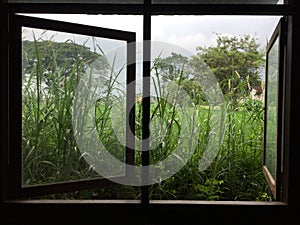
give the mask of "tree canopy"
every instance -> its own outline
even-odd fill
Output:
[[[50,40],[40,41],[30,41],[26,40],[22,42],[23,52],[23,64],[24,72],[30,74],[35,68],[39,68],[44,71],[38,71],[43,74],[46,83],[50,83],[53,76],[48,75],[55,73],[62,77],[68,77],[72,71],[78,73],[84,73],[91,64],[97,60],[100,68],[97,68],[104,71],[109,69],[109,63],[105,57],[100,57],[103,55],[91,50],[89,47],[75,43],[70,41],[64,42],[55,42]],[[39,63],[38,67],[35,66]]]
[[[243,83],[249,83],[251,87],[259,85],[261,81],[260,73],[262,68],[264,67],[265,59],[265,55],[263,50],[259,48],[260,46],[256,38],[249,36],[251,35],[239,36],[232,36],[234,37],[217,35],[216,42],[218,43],[214,46],[204,47],[198,46],[196,55],[192,57],[191,64],[194,67],[200,59],[207,65],[216,77],[221,85],[221,88],[224,94],[228,93],[231,89],[239,86]],[[250,93],[249,85],[244,85],[244,88]]]
[[[210,76],[214,75],[219,83],[222,91],[224,95],[231,94],[233,93],[235,99],[237,99],[239,94],[244,93],[249,93],[253,87],[261,85],[261,73],[265,63],[265,57],[264,50],[260,49],[260,45],[256,38],[249,36],[251,35],[239,36],[223,36],[217,33],[216,41],[216,45],[207,47],[200,46],[196,47],[197,53],[190,58],[189,58],[177,53],[173,53],[168,57],[155,59],[154,66],[156,73],[159,74],[163,81],[177,81],[181,75],[183,80],[181,84],[193,100],[195,104],[203,104],[205,101],[205,96],[201,89],[201,88],[197,79],[205,79],[206,76],[208,81]]]

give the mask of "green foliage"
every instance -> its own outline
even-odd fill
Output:
[[[192,100],[196,105],[207,104],[207,100],[203,92],[199,83],[194,78],[191,69],[190,64],[190,60],[186,57],[176,53],[172,52],[170,57],[163,58],[159,57],[154,60],[153,65],[153,71],[155,71],[156,77],[158,74],[161,80],[159,85],[163,88],[165,84],[172,81],[179,82],[179,77],[181,77],[181,85],[186,92]]]
[[[251,98],[247,99],[244,103],[243,101],[242,106],[243,107],[248,111],[262,111],[264,106],[263,107],[263,102],[259,100],[253,99],[249,99]]]
[[[183,88],[192,100],[195,105],[206,105],[208,104],[206,95],[203,92],[200,84],[193,78],[189,79],[187,79],[183,80],[181,85],[182,85]]]
[[[83,45],[77,44],[70,40],[63,42],[55,42],[51,40],[40,40],[38,39],[34,41],[30,41],[26,40],[22,42],[23,50],[23,69],[25,74],[29,74],[33,71],[39,66],[43,73],[43,77],[47,85],[52,85],[53,82],[57,82],[52,75],[59,72],[61,81],[75,72],[77,76],[81,73],[84,73],[87,69],[96,59],[101,62],[102,70],[109,70],[109,65],[105,57],[100,57],[100,54],[92,51],[89,47]]]
[[[166,59],[159,59],[160,63],[164,63],[168,69],[167,71],[172,71],[172,75],[169,80],[178,80],[180,74],[188,74],[192,71],[197,72],[197,71],[206,72],[207,62],[219,80],[223,88],[224,99],[227,106],[227,114],[225,124],[225,134],[223,143],[215,160],[206,171],[202,172],[198,171],[198,164],[207,145],[211,130],[211,112],[209,106],[205,107],[207,103],[205,96],[201,89],[199,82],[193,76],[185,75],[180,85],[186,90],[197,106],[200,120],[202,125],[200,131],[198,145],[194,154],[187,165],[172,177],[160,183],[151,186],[151,199],[189,199],[212,200],[259,200],[270,201],[270,192],[263,176],[261,167],[262,163],[263,129],[263,120],[264,110],[262,101],[252,99],[249,92],[253,86],[261,85],[261,81],[258,76],[258,72],[264,61],[262,52],[258,50],[258,46],[255,40],[249,36],[242,38],[233,37],[233,38],[219,36],[217,41],[218,45],[216,47],[204,48],[198,48],[200,52],[189,61],[185,60],[179,64],[181,71],[177,69],[169,69],[173,65],[172,60],[174,58],[174,62],[178,61],[178,57],[171,56]],[[153,64],[157,71],[156,75],[160,73],[162,64]],[[226,54],[236,61],[228,61],[224,60]],[[168,73],[169,72],[165,72],[163,76],[165,81]],[[176,77],[174,71],[177,71],[177,79]],[[200,60],[207,59],[204,63]]]
[[[248,79],[250,79],[250,87],[260,84],[260,80],[259,73],[265,62],[264,57],[264,52],[259,49],[259,45],[256,39],[248,35],[237,37],[222,36],[218,34],[216,39],[217,43],[215,46],[203,47],[197,47],[197,55],[193,56],[191,62],[191,67],[202,68],[198,65],[200,60],[204,61],[213,73],[217,78],[221,85],[221,88],[224,94],[230,92],[230,89],[239,86],[240,82],[244,82]],[[236,82],[231,82],[231,87],[229,85],[229,80],[236,75],[236,71],[240,75],[240,79],[234,81]],[[243,86],[248,92],[250,91],[247,86]]]
[[[226,118],[226,130],[224,140],[217,157],[207,170],[201,172],[198,169],[198,164],[206,147],[210,129],[209,117],[211,112],[207,109],[199,107],[199,113],[202,123],[208,123],[200,129],[198,146],[188,164],[172,177],[160,183],[151,186],[151,199],[175,199],[208,200],[227,200],[270,201],[271,195],[262,173],[262,156],[263,134],[263,113],[264,111],[262,106],[257,110],[241,105],[238,110],[233,110],[229,108]],[[229,103],[228,107],[233,107]]]
[[[30,185],[47,183],[98,176],[84,160],[76,144],[74,137],[74,131],[72,125],[72,118],[73,110],[72,106],[76,91],[76,87],[80,78],[90,64],[100,58],[104,62],[100,54],[90,51],[88,47],[71,42],[65,42],[59,43],[51,41],[41,41],[35,38],[33,42],[23,41],[23,82],[22,93],[23,97],[22,102],[22,135],[23,181],[23,185]],[[108,69],[108,63],[102,63],[103,70]]]
[[[195,185],[195,190],[196,190],[198,194],[196,194],[197,198],[201,199],[214,200],[218,200],[220,199],[220,195],[224,194],[223,193],[221,189],[221,187],[224,182],[223,180],[218,180],[211,178],[210,178],[206,180],[204,184],[201,184]]]
[[[230,200],[270,201],[268,188],[261,171],[263,136],[263,118],[264,108],[261,102],[250,98],[249,89],[258,83],[258,70],[263,62],[262,53],[257,50],[258,46],[254,40],[248,36],[240,38],[219,37],[217,47],[199,48],[199,53],[190,60],[178,54],[173,53],[169,58],[155,60],[153,68],[154,74],[153,82],[156,93],[162,93],[168,81],[174,81],[186,91],[196,106],[201,123],[198,142],[194,154],[186,165],[175,176],[150,186],[150,199],[157,199]],[[23,180],[25,185],[31,185],[62,181],[91,178],[99,176],[85,161],[78,148],[74,139],[74,132],[72,126],[72,106],[78,81],[89,65],[96,60],[102,59],[102,67],[97,69],[104,71],[111,69],[110,77],[103,81],[105,85],[104,96],[96,102],[95,111],[95,121],[99,136],[106,147],[117,159],[122,160],[124,153],[124,148],[119,142],[112,128],[112,122],[109,117],[114,99],[113,91],[116,80],[120,73],[115,73],[106,63],[105,58],[85,47],[72,43],[60,43],[36,40],[32,42],[24,42],[24,53],[22,121],[22,128]],[[223,86],[224,98],[226,102],[227,114],[225,120],[225,136],[219,152],[214,162],[204,171],[199,171],[198,164],[209,142],[209,138],[212,131],[211,127],[212,109],[209,105],[199,83],[190,73],[190,69],[202,67],[200,58],[204,60],[214,71]],[[150,160],[152,164],[162,160],[171,154],[171,149],[176,147],[181,128],[176,106],[169,103],[157,97],[151,107],[151,120],[158,118],[165,122],[167,130],[160,145],[150,153]],[[47,196],[47,198],[86,199],[101,199],[108,198],[113,199],[140,198],[140,188],[118,185],[113,187]],[[142,138],[142,102],[136,102],[136,138]],[[141,164],[141,153],[136,150],[136,166]],[[225,58],[226,53],[231,57],[229,61]]]
[[[26,40],[22,42],[23,50],[23,55],[24,63],[23,67],[25,70],[25,72],[30,72],[33,68],[36,61],[32,56],[36,53],[37,48],[41,57],[42,55],[41,61],[42,59],[41,65],[45,68],[50,72],[54,72],[57,68],[62,68],[66,61],[69,61],[68,68],[64,73],[68,73],[72,67],[76,62],[81,64],[78,68],[82,67],[82,72],[85,72],[86,68],[99,57],[99,54],[91,51],[89,47],[82,45],[77,44],[71,41],[63,42],[56,42],[49,40],[42,40],[30,41]]]
[[[188,78],[189,74],[188,63],[189,59],[183,55],[172,52],[171,54],[172,55],[165,58],[158,57],[154,60],[153,64],[157,74],[159,74],[163,82],[170,81],[174,81],[178,79],[180,73],[184,73],[182,75],[183,79],[184,79]]]

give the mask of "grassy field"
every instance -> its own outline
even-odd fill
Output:
[[[270,200],[268,189],[261,171],[262,161],[263,133],[263,107],[259,110],[246,107],[240,107],[239,110],[229,111],[226,118],[226,129],[224,139],[219,152],[213,163],[204,171],[198,171],[198,163],[207,144],[209,131],[209,125],[201,127],[198,145],[188,164],[174,176],[159,184],[156,184],[151,187],[151,194],[153,199],[194,199],[217,200]],[[203,109],[202,106],[199,110],[199,114],[203,118],[200,120],[203,124],[209,116],[209,109]]]
[[[199,134],[197,143],[194,153],[186,165],[175,175],[165,180],[150,186],[150,199],[183,199],[206,200],[230,200],[271,201],[271,196],[262,173],[263,127],[264,108],[262,102],[256,101],[245,95],[240,103],[234,102],[225,96],[226,116],[223,120],[224,124],[224,138],[216,157],[210,166],[204,171],[199,171],[199,162],[208,144],[212,126],[211,122],[212,108],[208,106],[194,106],[198,114],[199,128]],[[23,186],[33,185],[100,177],[85,160],[76,143],[72,124],[73,104],[76,93],[76,88],[82,72],[81,68],[84,63],[78,58],[74,59],[76,63],[67,60],[62,67],[56,67],[51,73],[42,65],[43,57],[37,49],[31,52],[31,57],[36,59],[36,64],[28,71],[23,73],[22,137]],[[164,138],[157,147],[150,152],[150,163],[154,164],[167,157],[178,144],[183,121],[179,118],[175,107],[158,99],[151,107],[151,121],[159,117],[161,122],[166,124],[166,132]],[[99,138],[111,154],[120,160],[124,159],[124,147],[120,143],[114,133],[110,116],[112,109],[110,102],[113,101],[113,89],[119,87],[114,86],[119,72],[112,72],[106,81],[107,85],[106,97],[97,102],[95,110],[95,121]],[[92,198],[105,199],[109,198],[136,199],[140,198],[140,188],[118,185],[116,187],[102,188],[91,191],[85,191],[45,197],[49,198]],[[141,138],[141,103],[136,104],[136,136]],[[141,165],[141,153],[136,151],[136,165]],[[65,75],[68,70],[68,76]]]

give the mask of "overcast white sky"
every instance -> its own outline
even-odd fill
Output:
[[[266,45],[266,40],[270,38],[278,22],[279,17],[248,16],[170,16],[166,17],[158,16],[159,17],[154,17],[152,22],[154,29],[152,32],[152,36],[153,40],[162,40],[182,46],[190,51],[194,52],[196,46],[209,46],[215,44],[216,33],[219,33],[223,35],[244,35],[249,34],[257,38],[262,47]]]
[[[262,48],[265,48],[267,40],[269,40],[281,17],[269,16],[153,16],[152,21],[152,40],[157,42],[152,43],[152,59],[154,59],[163,51],[164,54],[160,57],[166,57],[172,52],[176,52],[188,56],[196,53],[196,46],[210,46],[215,44],[216,32],[225,35],[236,35],[241,36],[249,34],[258,39]],[[129,16],[121,15],[76,15],[68,14],[64,15],[50,14],[30,14],[30,16],[34,16],[57,20],[96,26],[120,30],[136,32],[138,45],[137,48],[137,89],[141,89],[142,67],[142,55],[141,51],[142,47],[141,43],[143,38],[143,17],[130,15]],[[104,41],[104,48],[106,53],[112,53],[107,55],[109,58],[113,59],[116,46],[119,42]],[[76,35],[76,41],[85,41],[86,37],[80,38],[80,35]],[[69,37],[62,33],[56,36],[65,36],[64,39]],[[120,64],[123,64],[124,60],[120,60]],[[124,49],[120,48],[122,53]],[[51,35],[50,31],[47,35]]]
[[[262,47],[265,47],[267,39],[269,40],[280,18],[275,16],[153,16],[152,21],[152,41],[161,41],[175,44],[195,54],[195,46],[209,46],[215,43],[215,33],[220,33],[224,35],[244,35],[249,34],[257,38]],[[142,16],[124,15],[75,15],[69,14],[65,15],[49,14],[31,14],[31,16],[35,16],[58,20],[103,27],[136,32],[137,36],[137,41],[142,41],[142,36],[143,20]]]

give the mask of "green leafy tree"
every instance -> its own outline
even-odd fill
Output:
[[[159,74],[163,85],[168,82],[172,81],[179,82],[180,76],[182,80],[180,84],[196,105],[202,104],[206,104],[206,99],[204,94],[201,88],[200,83],[195,80],[190,65],[190,60],[188,57],[172,52],[171,55],[165,58],[161,58],[159,57],[154,60],[154,64],[153,68],[154,68],[156,74]]]
[[[38,72],[43,72],[43,78],[48,85],[53,82],[53,74],[59,74],[61,81],[67,77],[73,72],[77,73],[78,75],[84,73],[89,67],[93,63],[97,60],[97,69],[105,71],[109,69],[109,64],[106,57],[102,57],[103,53],[100,54],[92,50],[88,47],[84,45],[77,44],[71,41],[61,42],[55,42],[50,40],[40,41],[29,41],[27,40],[22,42],[23,52],[23,63],[24,73],[30,74],[34,70],[37,68],[36,64],[39,64],[39,68],[43,70]],[[77,71],[72,71],[75,67]]]
[[[189,59],[183,55],[172,52],[171,54],[172,55],[165,58],[157,57],[154,61],[154,69],[156,70],[157,74],[159,74],[163,82],[170,81],[175,81],[179,79],[181,73],[183,73],[181,78],[186,79],[188,76],[189,71],[188,67],[188,63]]]
[[[182,86],[185,91],[196,105],[207,105],[207,99],[205,95],[202,90],[200,83],[193,78],[189,78],[191,79],[184,79],[182,82]]]
[[[232,101],[236,103],[240,96],[244,96],[250,93],[252,87],[261,85],[261,79],[260,74],[265,63],[265,55],[256,38],[249,36],[251,35],[239,36],[221,36],[219,33],[216,38],[217,45],[206,47],[197,47],[197,54],[189,58],[173,52],[170,57],[162,58],[158,57],[154,62],[154,68],[161,77],[163,82],[172,81],[176,81],[182,75],[183,82],[182,83],[183,87],[191,97],[195,104],[206,104],[206,99],[199,81],[201,78],[201,84],[204,85],[209,86],[211,82],[211,78],[212,72],[216,77],[224,94]]]
[[[194,68],[200,69],[205,65],[201,65],[201,61],[207,65],[217,78],[224,95],[234,90],[238,90],[237,93],[246,91],[248,93],[253,86],[260,85],[261,81],[260,74],[265,62],[264,51],[259,48],[260,46],[256,38],[249,36],[251,35],[239,36],[222,36],[218,33],[216,40],[217,44],[215,46],[205,47],[197,46],[197,54],[193,56],[190,65]]]

